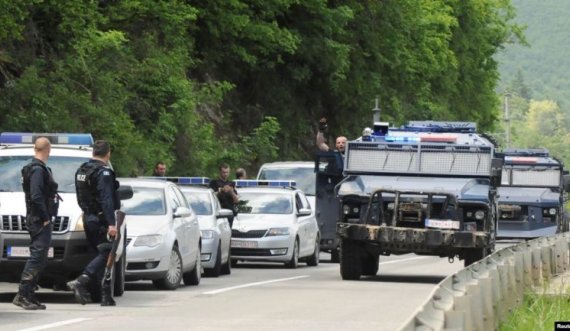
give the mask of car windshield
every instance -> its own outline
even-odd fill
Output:
[[[314,168],[310,167],[305,167],[301,168],[263,168],[260,173],[258,179],[263,180],[292,180],[296,181],[297,187],[303,191],[307,195],[315,195],[316,189],[316,176],[314,172]]]
[[[59,156],[51,156],[46,165],[51,168],[55,180],[58,184],[58,191],[64,193],[75,193],[75,187],[74,174],[81,164],[89,160],[89,158]],[[0,191],[5,192],[22,192],[21,173],[21,169],[34,158],[31,156],[0,156]]]
[[[211,195],[207,192],[195,192],[183,191],[184,194],[191,206],[197,215],[212,215],[211,200]]]
[[[128,215],[165,215],[166,213],[164,194],[164,190],[161,188],[142,188],[133,186],[133,196],[131,199],[123,200],[121,209]]]
[[[257,193],[249,193],[239,193],[240,199],[238,206],[238,213],[247,214],[291,214],[293,210],[290,196],[285,194]]]

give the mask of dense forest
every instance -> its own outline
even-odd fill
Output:
[[[512,0],[518,16],[514,20],[524,28],[526,43],[507,44],[503,50],[499,51],[496,57],[500,65],[501,80],[497,91],[509,106],[510,132],[511,139],[510,147],[537,147],[548,148],[553,155],[565,161],[566,166],[570,164],[570,151],[567,147],[570,142],[570,76],[566,75],[570,68],[570,59],[567,55],[570,51],[570,34],[566,31],[570,30],[570,22],[567,18],[570,14],[570,0]],[[503,115],[502,126],[497,128],[496,135],[503,145],[507,146],[506,136],[507,126]]]
[[[195,0],[189,1],[122,0],[76,1],[40,0],[0,1],[0,131],[65,132],[92,132],[95,138],[108,140],[114,145],[113,162],[120,175],[148,174],[156,160],[165,160],[172,175],[214,175],[217,163],[224,162],[253,171],[263,162],[281,159],[312,159],[317,120],[323,116],[328,117],[330,136],[342,133],[357,138],[364,126],[369,126],[374,99],[379,98],[383,119],[398,125],[407,120],[434,119],[476,121],[483,130],[495,129],[500,117],[500,98],[496,93],[499,75],[496,54],[505,44],[523,41],[521,29],[514,21],[514,10],[509,0],[390,0],[386,1],[322,0]]]

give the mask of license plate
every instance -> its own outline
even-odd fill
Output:
[[[258,244],[256,241],[244,241],[232,240],[231,243],[231,247],[234,248],[257,248]]]
[[[10,257],[30,257],[30,252],[29,247],[8,246],[7,249],[7,256]],[[54,256],[54,250],[51,246],[48,250],[48,258],[53,258]]]
[[[452,229],[459,230],[460,226],[460,222],[459,221],[447,220],[442,220],[426,219],[425,222],[425,226],[427,227],[445,229]]]

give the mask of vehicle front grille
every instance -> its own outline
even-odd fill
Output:
[[[2,215],[2,221],[0,224],[0,230],[6,232],[27,232],[26,217],[21,215]],[[65,216],[58,216],[53,219],[53,233],[61,233],[65,232],[69,230],[70,224],[69,217]]]
[[[234,229],[233,231],[232,229],[232,237],[235,238],[259,238],[264,237],[267,232],[267,230],[253,230],[245,232],[242,232]]]
[[[257,249],[237,248],[231,248],[231,255],[235,257],[244,256],[272,256],[272,255],[269,249]]]

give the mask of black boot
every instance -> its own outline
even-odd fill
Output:
[[[29,295],[25,295],[18,293],[13,300],[13,304],[21,307],[26,310],[37,310],[42,309],[38,305],[31,301],[31,300]]]
[[[68,287],[74,291],[75,298],[77,302],[83,305],[87,303],[91,302],[91,298],[90,294],[88,290],[88,286],[90,279],[88,275],[82,274],[76,279],[67,283]]]
[[[112,296],[111,289],[111,287],[107,285],[103,285],[102,290],[101,306],[116,306],[116,302],[114,300]]]
[[[44,310],[46,309],[46,305],[42,304],[37,298],[35,294],[35,293],[31,292],[33,293],[30,296],[30,301],[35,304],[37,305],[39,310]]]

